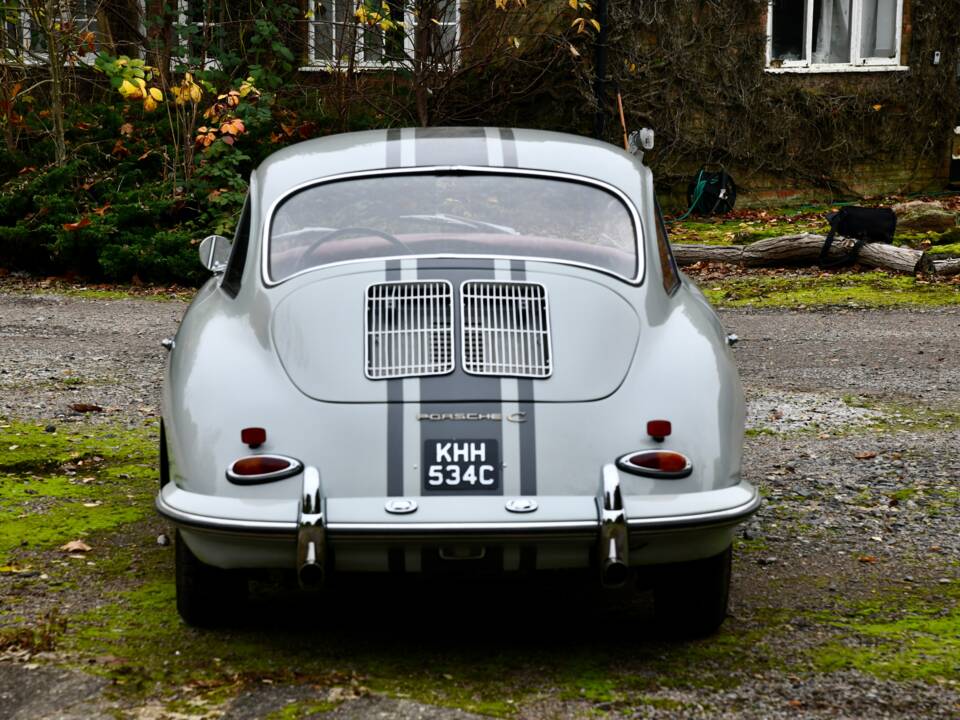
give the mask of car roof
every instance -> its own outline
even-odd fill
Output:
[[[563,173],[588,177],[613,185],[632,198],[639,208],[642,204],[640,189],[650,172],[634,156],[609,143],[569,134],[539,130],[473,127],[433,127],[429,128],[398,128],[339,134],[310,140],[286,147],[268,157],[255,172],[262,207],[267,208],[294,188],[333,176],[368,171],[437,166],[467,166],[517,168]]]

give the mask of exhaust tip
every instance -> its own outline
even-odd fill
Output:
[[[603,570],[602,577],[602,582],[605,587],[612,588],[622,587],[626,582],[628,578],[629,572],[628,566],[620,560],[607,562]]]
[[[319,564],[312,563],[305,564],[299,569],[298,578],[301,586],[305,588],[314,588],[323,584],[324,578],[324,570]]]

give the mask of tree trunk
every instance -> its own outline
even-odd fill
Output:
[[[61,47],[59,3],[54,0],[45,0],[42,13],[41,26],[47,42],[48,56],[48,62],[51,84],[51,115],[53,126],[52,130],[55,152],[55,162],[58,167],[64,166],[66,162],[65,133],[64,124],[64,91],[63,87],[64,59]]]
[[[673,246],[674,255],[680,265],[687,265],[702,261],[719,262],[752,266],[772,266],[794,264],[812,264],[817,262],[826,237],[816,234],[804,233],[800,234],[769,238],[744,246],[716,246],[689,244],[678,244]],[[857,258],[858,262],[875,267],[898,272],[910,273],[935,271],[934,265],[923,251],[879,243],[869,243],[860,248]],[[835,260],[845,257],[855,242],[851,239],[837,236],[830,249],[829,258]]]
[[[954,258],[956,259],[937,260],[932,262],[935,274],[943,276],[960,274],[960,258]]]

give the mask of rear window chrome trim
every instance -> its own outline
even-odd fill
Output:
[[[537,169],[460,165],[434,165],[402,168],[384,168],[331,175],[298,184],[280,195],[270,204],[261,233],[261,280],[265,288],[272,288],[308,273],[323,269],[373,262],[428,259],[460,259],[469,260],[488,259],[510,261],[542,262],[586,269],[604,274],[632,285],[643,284],[646,267],[644,251],[645,246],[643,225],[639,211],[626,193],[616,187],[598,179],[580,175]],[[627,209],[634,227],[637,272],[632,278],[599,266],[560,258],[514,255],[443,253],[393,255],[351,259],[319,265],[304,269],[278,280],[273,279],[270,274],[270,240],[275,213],[282,203],[305,189],[343,180],[390,176],[443,174],[446,173],[485,174],[555,179],[587,185],[607,191],[619,199]]]

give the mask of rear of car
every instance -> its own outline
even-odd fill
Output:
[[[202,289],[186,314],[170,357],[164,393],[166,475],[156,504],[178,527],[178,604],[187,621],[200,623],[216,616],[228,570],[283,568],[296,570],[303,585],[320,585],[332,572],[497,573],[595,568],[598,583],[618,587],[636,575],[654,585],[659,613],[693,632],[710,631],[725,615],[732,529],[759,505],[756,490],[740,478],[744,399],[721,326],[700,293],[676,271],[655,202],[650,173],[636,158],[602,143],[553,133],[466,128],[370,132],[311,141],[279,152],[257,170],[228,265]]]

